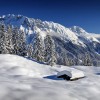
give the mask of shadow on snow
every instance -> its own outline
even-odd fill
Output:
[[[57,75],[49,75],[51,76],[42,77],[44,78],[54,80],[64,80],[61,78],[57,78]]]

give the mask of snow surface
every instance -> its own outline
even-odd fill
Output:
[[[75,66],[71,67],[61,66],[57,65],[53,67],[46,65],[40,64],[36,62],[29,60],[28,60],[25,58],[13,55],[5,54],[6,55],[1,54],[0,57],[0,100],[100,100],[100,69],[99,67],[81,66]],[[75,69],[83,71],[86,77],[75,81],[70,81],[60,80],[56,78],[57,73],[60,71],[66,70],[70,70]]]

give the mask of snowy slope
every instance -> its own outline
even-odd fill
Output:
[[[42,78],[46,76],[52,75],[56,75],[58,71],[59,72],[62,71],[66,69],[66,70],[74,72],[79,71],[73,68],[66,68],[66,66],[58,67],[59,65],[58,66],[56,65],[53,67],[47,65],[36,63],[38,62],[32,61],[27,59],[16,55],[4,54],[0,54],[0,64],[1,62],[0,69],[0,73],[8,76],[24,76],[29,77]]]
[[[0,96],[0,100],[41,100],[99,100],[100,98],[100,84],[99,86],[100,80],[100,68],[98,67],[78,66],[68,67],[64,66],[58,67],[59,66],[51,67],[46,65],[38,64],[38,63],[18,56],[12,55],[0,55]],[[78,69],[84,72],[86,76],[86,78],[80,79],[81,80],[71,81],[57,80],[55,77],[58,71],[74,69]]]
[[[9,76],[7,75],[14,76],[18,76],[16,75],[20,76],[33,77],[43,77],[47,75],[47,71],[48,73],[48,75],[54,74],[54,73],[49,65],[47,68],[47,65],[37,64],[39,63],[35,62],[33,64],[33,61],[25,59],[25,58],[14,55],[15,56],[7,54],[3,55],[1,53],[0,58],[0,64],[1,62],[0,69],[0,73]]]

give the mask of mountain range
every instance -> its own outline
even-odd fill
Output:
[[[97,65],[96,66],[100,65],[100,34],[90,33],[86,31],[80,27],[78,26],[74,26],[70,28],[68,28],[60,24],[52,22],[53,21],[42,21],[39,19],[29,18],[25,16],[20,15],[8,14],[9,15],[4,15],[0,17],[0,23],[5,23],[5,25],[11,25],[18,28],[19,29],[25,32],[26,38],[27,45],[28,43],[29,45],[32,41],[35,35],[37,35],[39,33],[41,36],[42,41],[44,41],[45,37],[49,34],[52,38],[54,41],[56,51],[57,59],[57,63],[60,64],[64,64],[64,58],[66,57],[73,62],[77,62],[77,59],[80,64],[81,64],[81,60],[85,58],[86,60],[87,58],[85,57],[89,57],[93,63],[93,65]]]

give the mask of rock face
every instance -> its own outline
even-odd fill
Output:
[[[27,45],[33,42],[36,35],[39,33],[41,36],[42,41],[44,41],[45,37],[49,34],[52,38],[54,41],[56,53],[57,62],[58,64],[69,65],[93,65],[91,64],[98,66],[100,63],[100,34],[89,33],[87,32],[83,29],[77,26],[75,26],[71,28],[67,28],[57,23],[45,21],[42,21],[38,19],[29,18],[21,15],[17,15],[9,14],[10,15],[5,15],[0,17],[0,23],[5,23],[5,25],[12,25],[14,27],[19,27],[17,28],[25,32],[26,36],[25,35],[26,39]]]

